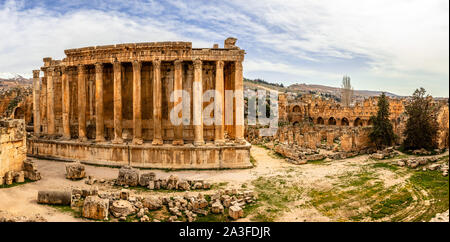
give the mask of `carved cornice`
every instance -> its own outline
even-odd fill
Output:
[[[224,65],[224,61],[219,60],[219,61],[216,62],[216,68],[219,69],[223,69]]]

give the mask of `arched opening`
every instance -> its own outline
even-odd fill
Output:
[[[13,117],[16,119],[24,119],[25,117],[24,111],[21,107],[17,107],[14,111],[14,113]]]
[[[341,122],[341,126],[349,126],[349,120],[348,119],[344,117],[345,118],[342,118]]]
[[[359,117],[355,119],[354,124],[355,127],[359,126],[363,126],[363,122]]]
[[[313,118],[311,117],[309,117],[308,120],[310,123],[313,123]]]
[[[336,119],[334,117],[330,117],[328,120],[328,125],[336,125]]]
[[[293,112],[301,112],[301,108],[297,105],[293,107]]]
[[[322,117],[318,117],[316,123],[322,125],[324,124],[324,121]]]
[[[299,126],[299,122],[297,121],[296,120],[293,124],[293,126]]]

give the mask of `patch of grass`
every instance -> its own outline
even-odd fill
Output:
[[[24,179],[26,180],[22,183],[18,183],[14,182],[12,184],[8,185],[5,184],[1,185],[0,184],[0,189],[5,188],[9,188],[17,186],[22,185],[33,182],[36,182],[28,179]]]
[[[252,220],[257,221],[273,221],[284,211],[288,210],[288,204],[292,202],[296,201],[302,197],[303,189],[295,184],[288,184],[280,175],[275,177],[258,177],[256,180],[252,181],[252,185],[255,187],[255,191],[258,195],[257,205],[253,205],[253,207],[249,207],[247,213],[253,213],[256,208],[260,206],[264,206],[264,210],[262,210],[256,213]]]
[[[432,218],[438,213],[441,213],[449,209],[449,176],[444,177],[440,171],[428,171],[415,171],[409,180],[412,184],[426,190],[433,200],[433,202],[428,210],[423,214],[414,219],[417,221],[428,221]]]
[[[410,192],[405,188],[401,189],[372,207],[368,215],[373,219],[377,220],[393,214],[399,211],[404,209],[410,205],[413,200]]]
[[[383,162],[380,162],[372,164],[372,167],[375,168],[382,168],[387,169],[393,171],[397,171],[399,169],[398,166],[395,165],[390,163]]]
[[[279,153],[274,151],[270,151],[268,154],[271,158],[278,159],[285,159],[286,157]]]
[[[329,161],[325,161],[326,158],[321,159],[308,161],[306,162],[309,164],[322,165],[326,165],[330,163]]]

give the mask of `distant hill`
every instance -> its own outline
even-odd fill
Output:
[[[275,90],[280,92],[284,92],[294,94],[316,94],[321,96],[333,98],[339,101],[341,94],[341,88],[322,85],[310,84],[295,84],[285,87],[281,84],[276,84],[270,83],[266,81],[257,79],[256,80],[244,79],[244,87],[252,89],[257,88],[261,88]],[[358,100],[374,96],[378,96],[382,93],[381,91],[359,90],[354,90],[354,99]],[[402,97],[390,92],[385,92],[387,96],[394,97]]]
[[[26,78],[18,74],[12,73],[0,73],[0,88],[9,88],[16,87],[31,86],[32,84],[32,79],[30,78]]]

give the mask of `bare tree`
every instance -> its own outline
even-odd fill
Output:
[[[347,107],[351,105],[350,104],[352,100],[353,92],[353,88],[351,85],[349,76],[344,76],[343,78],[341,92],[341,101],[343,104],[343,105]]]

